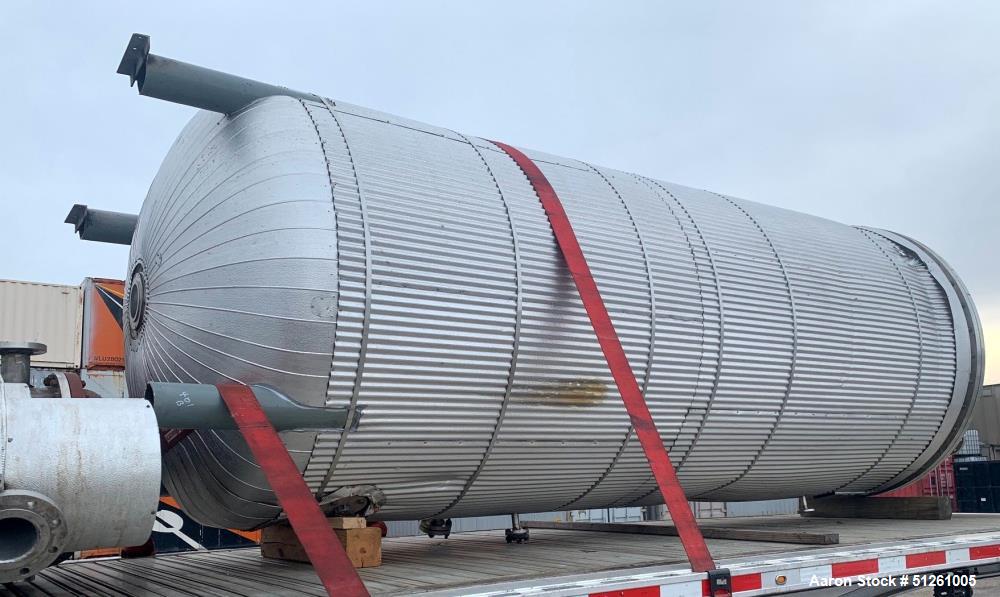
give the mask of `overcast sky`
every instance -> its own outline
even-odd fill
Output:
[[[115,70],[131,32],[150,33],[154,53],[328,96],[482,136],[835,219],[894,230],[923,241],[952,264],[972,290],[993,349],[987,380],[1000,383],[1000,266],[997,262],[1000,168],[1000,4],[994,2],[602,2],[401,2],[397,3],[161,2],[79,2],[49,3],[5,0],[0,8],[0,234],[6,257],[0,264],[0,278],[76,284],[85,276],[124,277],[128,248],[79,241],[62,221],[73,203],[136,213],[164,154],[194,110],[138,96]]]

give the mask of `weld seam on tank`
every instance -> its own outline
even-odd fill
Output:
[[[727,196],[716,193],[712,193],[726,201],[746,216],[760,233],[771,250],[782,273],[788,295],[790,319],[792,336],[792,345],[789,370],[785,387],[784,395],[776,417],[765,440],[742,473],[732,480],[704,493],[709,493],[730,487],[747,476],[763,456],[772,441],[787,410],[798,361],[799,330],[796,303],[792,284],[786,266],[772,240],[756,218],[745,208]]]
[[[858,228],[854,228],[881,252],[896,272],[906,289],[911,301],[918,339],[918,352],[914,388],[906,413],[891,440],[879,456],[870,466],[841,487],[842,490],[861,480],[879,466],[898,441],[910,420],[919,395],[923,376],[924,348],[924,327],[920,315],[920,311],[913,293],[913,289],[898,265],[886,251],[884,247],[875,242],[869,231]],[[927,445],[910,462],[907,466],[921,456]]]
[[[694,217],[674,194],[657,181],[638,174],[632,175],[648,186],[661,201],[677,222],[690,249],[696,271],[701,271],[694,246],[681,219],[671,205],[671,200],[683,212],[697,235],[709,261],[719,314],[718,356],[713,379],[704,413],[698,423],[700,428],[707,418],[717,393],[720,380],[725,344],[725,313],[722,289],[713,252]],[[658,488],[654,483],[653,487],[629,503],[638,502],[658,492]],[[704,324],[705,305],[703,301],[701,305],[702,317],[702,341],[704,344],[708,337],[707,330]],[[690,409],[688,409],[679,430],[678,437],[685,426]],[[685,458],[695,447],[695,440],[692,439],[690,446],[685,452]],[[655,480],[651,473],[644,484],[649,484]],[[699,294],[703,295],[704,290],[699,277]],[[675,467],[680,474],[682,462],[679,462]],[[672,450],[674,443],[666,448]],[[704,352],[700,358],[704,359]]]
[[[521,256],[517,232],[507,199],[496,176],[482,152],[466,135],[453,131],[457,135],[463,139],[476,153],[497,189],[498,196],[504,208],[510,233],[514,263],[515,291],[515,315],[510,362],[506,384],[496,420],[489,442],[477,467],[467,480],[457,496],[441,511],[431,516],[431,518],[440,518],[453,508],[465,497],[481,474],[494,450],[507,412],[513,388],[520,345],[521,327],[523,311],[523,288]]]
[[[359,204],[364,248],[365,270],[365,292],[360,346],[354,383],[349,406],[349,417],[354,418],[363,377],[369,341],[372,305],[373,268],[372,261],[372,243],[365,191],[358,173],[358,167],[345,131],[336,115],[334,107],[328,99],[320,98],[323,104],[336,126],[344,142],[355,180]],[[345,430],[340,436],[332,461],[316,493],[320,497],[325,494],[344,452],[344,447],[349,440],[350,430]],[[335,189],[331,186],[331,201],[334,201]],[[327,154],[324,149],[324,160]]]
[[[576,160],[600,177],[618,198],[631,224],[643,257],[643,261],[646,277],[650,316],[649,348],[647,352],[643,378],[641,384],[641,395],[646,398],[650,379],[656,342],[656,315],[655,284],[645,241],[634,217],[624,197],[606,175],[593,165],[581,160]],[[560,506],[558,511],[572,509],[573,504],[581,501],[595,490],[610,475],[629,445],[634,433],[634,427],[630,422],[624,438],[617,452],[605,470],[593,484],[576,498]]]
[[[329,190],[333,219],[333,228],[336,241],[336,257],[338,274],[336,278],[336,308],[334,312],[332,343],[330,347],[331,363],[327,376],[327,393],[333,384],[337,345],[337,340],[340,330],[343,295],[340,271],[343,266],[343,258],[342,235],[344,231],[340,221],[342,214],[342,210],[337,209],[337,204],[335,188],[336,184],[327,150],[326,140],[321,132],[310,105],[301,100],[299,102],[309,119],[317,138],[324,163]],[[314,492],[318,500],[322,498],[323,487],[332,473],[333,461],[320,483],[316,487]],[[313,440],[313,452],[320,443],[322,436],[318,433]],[[338,444],[344,440],[347,429],[339,434]]]

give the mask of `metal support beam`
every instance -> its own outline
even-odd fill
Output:
[[[115,244],[130,245],[138,220],[138,215],[119,212],[92,209],[82,204],[75,204],[71,209],[66,218],[64,223],[72,224],[82,240],[85,240]]]
[[[132,36],[118,68],[117,73],[129,76],[132,86],[137,83],[139,94],[167,101],[225,114],[236,112],[257,99],[280,95],[320,101],[318,96],[229,74],[160,56],[150,53],[150,36],[136,33]]]

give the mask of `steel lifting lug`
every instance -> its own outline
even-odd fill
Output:
[[[732,597],[732,578],[730,570],[725,568],[719,568],[707,571],[708,577],[709,594],[713,597]]]

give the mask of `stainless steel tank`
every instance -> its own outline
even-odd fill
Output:
[[[445,517],[662,503],[538,199],[512,159],[483,139],[331,100],[284,96],[263,98],[228,116],[201,111],[181,133],[152,184],[133,239],[126,304],[128,384],[135,396],[151,381],[265,383],[306,404],[365,408],[358,430],[339,433],[285,432],[285,441],[315,494],[382,492],[382,519]],[[841,493],[871,494],[900,486],[935,465],[958,442],[982,377],[982,338],[971,298],[951,269],[925,246],[902,235],[828,220],[526,149],[552,183],[567,209],[687,494],[691,499],[744,500]],[[240,528],[264,525],[280,512],[238,432],[196,432],[166,457],[165,484],[191,515],[203,523]]]

